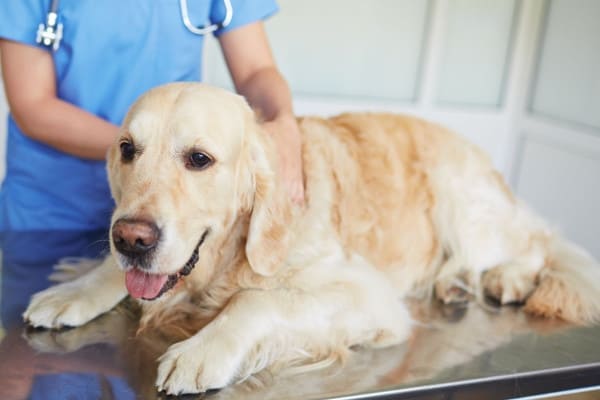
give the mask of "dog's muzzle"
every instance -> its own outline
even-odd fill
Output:
[[[155,244],[151,247],[146,242],[136,247],[144,249],[138,253],[131,253],[127,247],[127,252],[122,252],[115,242],[115,248],[124,255],[131,261],[129,267],[126,271],[126,286],[129,293],[132,297],[147,300],[154,300],[172,288],[178,283],[180,279],[190,274],[195,266],[199,259],[199,250],[211,230],[207,228],[202,235],[189,258],[179,271],[173,274],[153,274],[146,271],[150,265],[149,256],[157,245]],[[115,230],[113,227],[113,241]],[[122,243],[120,246],[125,247]],[[127,246],[132,247],[129,243]]]

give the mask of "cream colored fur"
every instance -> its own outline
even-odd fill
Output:
[[[194,250],[203,232],[209,231],[194,269],[182,284],[151,303],[143,301],[142,329],[161,327],[191,305],[202,321],[196,334],[170,347],[160,359],[156,386],[170,394],[200,392],[238,382],[263,369],[311,363],[319,367],[344,356],[351,345],[382,347],[405,341],[411,331],[411,319],[401,299],[434,290],[439,299],[453,302],[457,284],[475,294],[485,292],[505,303],[526,300],[526,311],[581,323],[596,322],[600,315],[600,268],[585,252],[562,240],[515,198],[482,151],[441,127],[419,119],[385,114],[348,114],[329,119],[299,118],[302,133],[307,206],[293,206],[279,182],[274,143],[260,128],[242,97],[200,84],[177,84],[156,88],[141,98],[130,110],[120,135],[135,142],[138,153],[132,162],[122,162],[118,143],[108,152],[111,187],[117,204],[112,221],[125,217],[152,219],[161,230],[161,241],[151,261],[150,273],[172,274],[181,269]],[[126,295],[122,270],[124,259],[113,247],[113,255],[103,265],[77,280],[53,287],[35,296],[24,316],[32,325],[54,328],[64,325],[78,326],[111,308]],[[200,172],[185,167],[187,153],[201,150],[211,154],[216,163]]]

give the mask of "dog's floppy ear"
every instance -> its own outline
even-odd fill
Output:
[[[121,192],[119,175],[120,171],[119,169],[120,157],[118,142],[116,141],[112,144],[107,153],[107,162],[106,166],[109,180],[111,193],[114,200],[118,203],[121,197]]]
[[[247,240],[246,245],[246,256],[253,271],[264,276],[272,276],[283,263],[288,253],[291,231],[292,211],[290,198],[280,184],[275,173],[277,155],[274,150],[273,144],[257,135],[266,135],[266,133],[259,132],[251,134],[250,143],[251,155],[254,168],[254,194]]]

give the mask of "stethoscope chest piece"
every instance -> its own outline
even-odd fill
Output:
[[[50,10],[47,15],[46,23],[40,23],[38,27],[36,38],[36,43],[41,44],[44,46],[51,48],[55,51],[59,48],[62,37],[63,29],[63,23],[57,23],[58,15],[56,10]]]

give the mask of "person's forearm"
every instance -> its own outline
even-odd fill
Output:
[[[66,153],[88,159],[101,160],[105,158],[108,148],[114,141],[118,133],[118,127],[96,116],[57,98],[51,97],[35,101],[12,110],[13,116],[17,124],[25,135],[51,146]]]
[[[270,134],[277,146],[279,154],[279,172],[292,200],[298,204],[304,204],[304,189],[302,159],[302,143],[301,132],[293,113],[293,108],[290,90],[286,81],[278,70],[270,50],[262,22],[256,22],[225,33],[219,39],[226,61],[237,91],[244,96],[253,108],[259,113],[263,120],[261,125],[264,131]]]
[[[280,172],[292,200],[299,205],[304,203],[304,188],[302,166],[301,143],[301,134],[294,115],[290,91],[286,82],[276,68],[266,67],[259,70],[253,74],[242,84],[237,87],[238,92],[244,95],[252,107],[256,109],[266,121],[262,125],[265,131],[271,134],[279,150],[280,158]]]
[[[50,53],[46,50],[12,41],[0,39],[0,46],[2,69],[7,100],[13,117],[25,135],[67,153],[84,158],[100,160],[105,158],[108,147],[114,140],[118,131],[117,127],[57,97],[56,79],[53,61]]]
[[[258,70],[238,85],[237,90],[240,94],[244,95],[252,107],[258,110],[261,115],[265,120],[270,121],[279,118],[293,117],[293,108],[290,91],[286,81],[275,67],[266,67]]]

